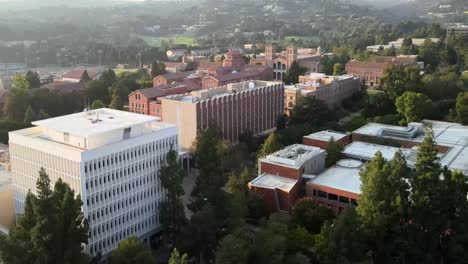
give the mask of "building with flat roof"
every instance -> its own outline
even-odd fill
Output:
[[[374,158],[378,151],[380,152],[385,160],[391,160],[398,151],[402,151],[403,157],[409,158],[411,154],[411,149],[394,147],[390,146],[374,144],[365,142],[355,141],[345,147],[342,153],[345,157],[352,159],[360,160],[364,162],[369,161]]]
[[[343,146],[348,145],[351,141],[351,134],[347,133],[340,132],[328,130],[324,131],[320,131],[303,137],[303,144],[310,146],[318,147],[322,149],[326,149],[328,146],[328,144],[332,139],[339,144]]]
[[[321,173],[325,168],[325,164],[326,152],[319,148],[299,144],[295,144],[280,150],[265,157],[259,159],[259,176],[248,184],[249,190],[261,194],[265,209],[267,214],[270,214],[279,211],[289,212],[301,194],[304,190],[304,183],[303,176]]]
[[[410,149],[417,146],[423,142],[429,128],[432,130],[439,153],[441,166],[446,166],[451,170],[457,170],[462,172],[468,176],[468,126],[464,126],[460,124],[440,121],[424,120],[420,123],[411,123],[406,127],[387,125],[384,124],[370,123],[352,132],[352,137],[353,141],[360,141],[377,144],[392,145]],[[409,155],[409,161],[415,161],[415,155]]]
[[[127,112],[104,108],[32,122],[33,127],[9,133],[10,156],[16,214],[22,214],[24,210],[24,201],[28,190],[35,193],[39,169],[44,168],[53,184],[60,178],[79,194],[81,195],[83,203],[82,210],[89,223],[89,232],[88,243],[85,247],[85,252],[92,255],[106,255],[116,248],[119,241],[133,235],[145,240],[157,233],[160,227],[159,216],[159,205],[165,194],[160,184],[159,171],[169,150],[178,148],[177,128],[173,125],[156,122],[158,118]]]
[[[455,24],[453,25],[449,25],[447,28],[447,32],[446,36],[448,39],[451,35],[458,36],[468,36],[468,25],[460,24]]]
[[[212,89],[193,91],[187,94],[167,96],[162,99],[162,119],[166,122],[177,125],[179,129],[179,141],[182,148],[189,149],[196,138],[198,131],[212,126],[216,127],[221,131],[224,138],[232,142],[237,143],[241,134],[247,131],[251,131],[254,134],[266,133],[275,129],[277,120],[283,114],[284,94],[284,84],[279,82],[255,81],[230,84]]]
[[[351,204],[357,205],[357,201],[361,194],[361,188],[360,171],[363,163],[359,161],[350,159],[344,159],[337,162],[337,164],[310,179],[306,184],[306,196],[310,197],[318,203],[329,207],[337,214],[341,213],[342,210]]]
[[[386,69],[393,65],[402,65],[406,67],[409,66],[418,65],[417,58],[416,56],[408,55],[401,55],[396,57],[384,56],[378,56],[372,57],[365,61],[361,61],[353,60],[349,61],[346,65],[346,70],[347,74],[352,76],[357,77],[363,81],[368,85],[372,87],[380,85],[380,80],[384,75]]]
[[[303,76],[299,76],[299,84],[285,86],[285,113],[290,115],[299,98],[303,96],[313,96],[320,100],[324,101],[330,108],[333,108],[339,106],[343,100],[350,97],[361,89],[361,83],[359,79],[348,75],[337,76],[333,76],[317,73],[312,73]]]
[[[296,180],[276,175],[269,174],[263,173],[248,184],[249,190],[257,193],[261,195],[265,210],[267,214],[273,213],[279,211],[289,212],[292,207],[295,203],[298,198],[301,184],[301,180]]]

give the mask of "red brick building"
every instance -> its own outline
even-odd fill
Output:
[[[162,86],[151,88],[142,89],[132,92],[129,96],[129,111],[131,112],[149,115],[153,116],[162,117],[161,103],[158,99],[161,97],[169,95],[186,93],[190,91],[188,85],[179,84],[174,85]]]
[[[391,56],[381,56],[373,57],[366,61],[358,61],[354,60],[350,61],[346,64],[346,71],[349,75],[360,78],[364,82],[371,87],[380,85],[380,81],[383,76],[386,69],[391,66],[394,65],[412,66],[418,64],[416,56],[403,56],[389,57]]]
[[[162,75],[156,76],[158,77],[153,78],[153,87],[157,87],[163,85],[167,86],[177,82],[181,82],[187,78],[191,75],[195,73],[194,71],[188,71],[186,72],[179,72],[169,73]]]
[[[345,208],[351,204],[357,205],[357,201],[361,194],[360,186],[361,182],[359,173],[363,163],[356,160],[347,159],[338,161],[336,165],[326,170],[322,173],[313,178],[306,183],[306,196],[311,198],[319,204],[329,207],[335,214],[339,214]]]
[[[350,134],[328,130],[326,131],[322,131],[311,134],[303,137],[303,144],[305,145],[317,147],[322,149],[326,149],[327,148],[330,141],[332,139],[336,142],[342,146],[345,146],[351,143],[351,134]]]
[[[249,190],[261,194],[265,209],[267,214],[269,214],[280,211],[289,212],[294,205],[296,201],[301,195],[304,189],[303,175],[308,175],[317,174],[325,169],[325,160],[326,152],[318,148],[296,144],[285,148],[266,157],[259,159],[259,176],[248,184]]]

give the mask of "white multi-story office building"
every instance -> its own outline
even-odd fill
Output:
[[[82,209],[90,224],[88,245],[84,248],[87,253],[95,256],[99,251],[104,255],[115,249],[119,241],[133,235],[145,240],[159,230],[158,205],[165,195],[160,184],[159,171],[167,153],[171,148],[178,149],[177,128],[173,125],[156,122],[156,117],[149,116],[103,108],[96,110],[79,113],[33,122],[33,127],[9,133],[10,152],[16,214],[21,214],[24,209],[25,196],[29,190],[36,192],[36,182],[40,168],[44,168],[53,184],[60,178],[71,186],[82,197],[83,203]]]

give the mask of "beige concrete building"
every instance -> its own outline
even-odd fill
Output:
[[[318,99],[324,101],[331,108],[333,108],[341,103],[345,99],[351,97],[352,95],[360,90],[361,83],[359,79],[348,75],[336,76],[330,76],[318,73],[310,73],[310,74],[299,77],[299,83],[295,85],[285,86],[285,114],[290,115],[292,110],[301,96],[314,96]]]
[[[222,133],[224,138],[233,142],[238,142],[239,136],[246,131],[250,131],[256,134],[267,132],[275,129],[278,117],[283,114],[284,104],[284,85],[280,82],[254,81],[246,82],[234,83],[212,89],[195,91],[188,94],[168,96],[162,99],[162,117],[165,122],[174,124],[178,127],[179,133],[179,142],[181,147],[187,149],[191,147],[199,130],[208,128],[210,126],[217,127]]]

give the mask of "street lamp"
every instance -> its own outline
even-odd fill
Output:
[[[60,61],[61,55],[62,54],[58,53],[55,55],[57,56],[58,66],[60,69]]]
[[[142,54],[140,52],[136,55],[138,55],[139,61],[139,68],[142,68],[141,56]]]
[[[101,67],[101,62],[102,50],[98,50],[99,58],[99,67]]]

